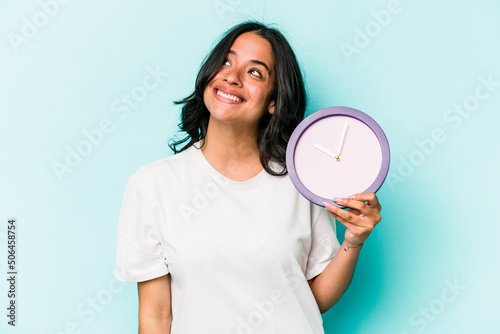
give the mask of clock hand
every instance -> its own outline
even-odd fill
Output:
[[[340,143],[338,148],[337,153],[334,157],[338,163],[339,160],[340,162],[340,155],[344,140],[348,123],[346,122],[344,126],[344,127]]]
[[[323,147],[317,144],[315,144],[314,147],[318,149],[324,153],[328,155],[333,158],[335,158],[335,155],[331,152]]]

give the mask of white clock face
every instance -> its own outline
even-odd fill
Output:
[[[295,148],[294,161],[296,173],[303,185],[313,193],[327,199],[332,199],[336,197],[346,197],[353,194],[363,192],[373,183],[380,171],[382,162],[382,148],[374,132],[364,123],[355,118],[346,116],[331,116],[320,119],[309,126],[301,135]]]

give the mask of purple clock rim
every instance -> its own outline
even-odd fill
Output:
[[[366,124],[375,134],[380,144],[382,152],[382,163],[378,174],[370,186],[362,192],[368,193],[373,192],[377,192],[383,184],[388,174],[390,162],[390,149],[388,140],[384,132],[380,126],[375,120],[365,113],[359,110],[353,108],[340,106],[335,106],[322,109],[313,113],[300,122],[293,132],[287,145],[286,158],[287,169],[292,182],[297,189],[305,198],[319,206],[323,206],[323,202],[330,202],[338,206],[343,208],[343,206],[338,205],[330,198],[324,198],[313,193],[307,189],[298,176],[295,168],[294,159],[296,146],[303,132],[314,123],[321,119],[332,116],[344,116],[354,118]]]

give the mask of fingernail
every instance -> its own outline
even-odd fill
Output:
[[[344,200],[341,198],[334,198],[333,201],[340,204],[341,202],[342,204]]]

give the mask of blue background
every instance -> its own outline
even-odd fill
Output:
[[[0,174],[0,305],[1,333],[137,333],[137,285],[112,280],[118,215],[127,178],[141,166],[171,154],[166,142],[176,133],[180,109],[171,102],[190,94],[201,61],[226,29],[247,18],[277,24],[293,45],[302,66],[310,98],[307,113],[336,104],[353,107],[370,114],[384,128],[391,145],[392,161],[389,176],[378,195],[383,206],[383,218],[363,248],[352,284],[340,302],[323,316],[326,333],[499,333],[498,311],[500,307],[499,228],[500,211],[495,196],[499,187],[498,127],[500,123],[500,3],[493,1],[410,1],[255,1],[239,0],[203,1],[5,1],[0,6],[0,135],[1,151]],[[7,325],[7,219],[17,218],[18,266],[18,303],[16,328]],[[58,176],[53,166],[66,164],[68,152],[78,149],[87,154]],[[156,81],[147,81],[150,91],[141,88],[149,70],[158,72]],[[134,94],[134,99],[128,108],[122,96]],[[91,146],[84,133],[96,135]]]

